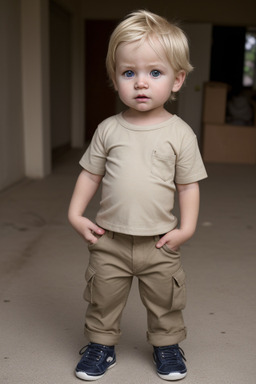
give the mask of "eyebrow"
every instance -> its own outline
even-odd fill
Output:
[[[162,62],[158,61],[160,62],[155,62],[149,63],[145,66],[149,68],[160,67],[165,67],[165,66]],[[119,66],[123,68],[134,68],[137,66],[134,64],[130,63],[126,62],[128,63],[120,63]]]
[[[135,65],[134,64],[128,63],[119,63],[119,66],[125,68],[129,68],[133,67],[134,69]]]

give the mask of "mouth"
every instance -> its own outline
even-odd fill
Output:
[[[150,98],[145,95],[138,95],[136,98],[137,101],[143,101],[150,100],[148,99]]]

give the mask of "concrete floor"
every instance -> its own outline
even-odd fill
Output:
[[[78,351],[86,342],[83,337],[83,325],[85,306],[82,296],[84,285],[84,273],[88,258],[87,248],[82,239],[71,229],[66,219],[68,205],[77,175],[80,170],[77,162],[81,153],[73,150],[61,158],[55,165],[52,175],[43,180],[25,180],[0,194],[0,263],[0,289],[1,295],[0,306],[1,354],[0,384],[70,384],[79,382],[72,373],[79,358]],[[184,314],[189,333],[187,340],[180,345],[186,352],[188,372],[187,378],[182,381],[187,384],[256,384],[256,299],[256,276],[256,166],[207,165],[209,179],[201,183],[201,209],[197,232],[193,239],[183,247],[183,263],[187,274],[188,304]],[[146,322],[145,311],[139,299],[136,279],[122,321],[123,336],[117,350],[118,364],[99,381],[103,384],[148,384],[165,382],[156,376],[151,347],[145,340]],[[91,204],[89,215],[93,218],[98,200],[98,195]]]

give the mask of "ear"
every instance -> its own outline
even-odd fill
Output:
[[[179,71],[176,75],[174,83],[172,90],[174,92],[178,92],[182,86],[185,80],[186,76],[186,74],[184,70],[180,70],[182,71]]]

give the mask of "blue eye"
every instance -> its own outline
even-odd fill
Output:
[[[132,78],[134,76],[134,72],[131,70],[126,71],[124,72],[124,76],[128,78]]]
[[[160,76],[161,74],[159,70],[152,70],[150,74],[151,74],[152,77],[156,78]]]

